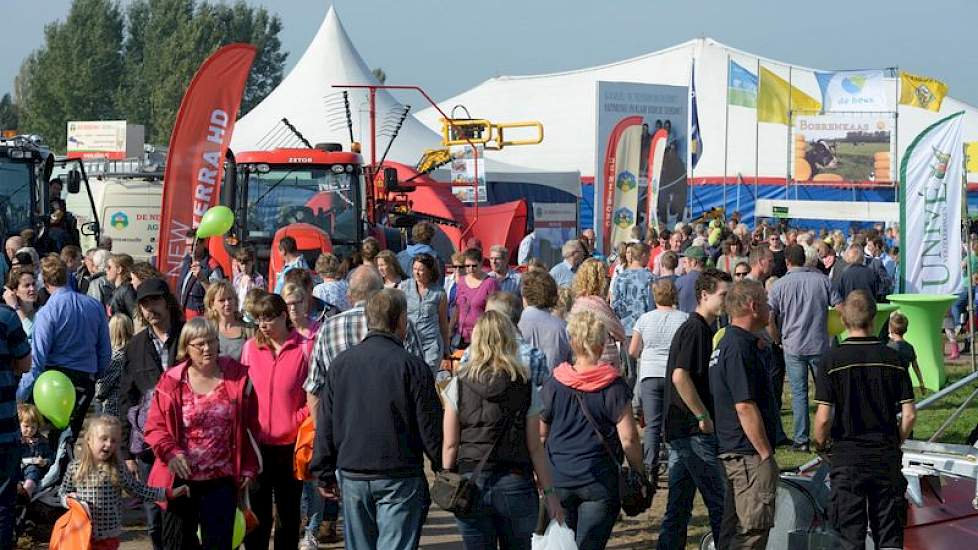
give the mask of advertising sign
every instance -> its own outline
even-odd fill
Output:
[[[571,203],[542,203],[538,202],[533,205],[533,225],[537,238],[531,255],[542,260],[547,265],[554,265],[562,260],[561,248],[565,242],[575,238],[577,223],[577,204]]]
[[[119,160],[127,158],[137,158],[142,156],[144,143],[144,127],[140,125],[132,125],[123,120],[114,121],[68,121],[67,126],[67,151],[69,156],[84,158],[103,158],[113,160]]]
[[[891,164],[893,143],[893,113],[849,113],[821,115],[799,115],[794,118],[792,172],[795,182],[888,182],[894,180],[894,168]]]
[[[884,74],[882,70],[867,70],[863,71],[841,71],[830,73],[814,73],[822,91],[824,111],[829,112],[837,111],[854,112],[875,112],[892,110],[887,99],[884,89]]]
[[[652,136],[660,129],[666,132],[666,143],[655,207],[659,221],[672,224],[685,217],[687,195],[686,164],[688,141],[688,114],[689,102],[688,87],[621,82],[597,82],[596,87],[596,166],[594,226],[599,249],[606,253],[612,244],[612,227],[617,225],[614,219],[630,221],[629,228],[634,224],[647,225],[648,197],[648,154]],[[634,176],[638,195],[633,217],[629,220],[621,209],[629,207],[617,195],[619,177],[626,170]],[[640,129],[641,140],[631,136],[633,127]],[[625,186],[631,192],[631,179],[625,177],[629,184]],[[639,170],[636,175],[627,164]],[[638,157],[638,162],[628,160]]]
[[[475,202],[476,187],[474,183],[478,182],[478,203],[485,203],[487,199],[487,194],[484,149],[483,145],[476,145],[477,160],[470,145],[463,146],[454,146],[450,148],[453,159],[450,164],[451,170],[452,193],[463,203],[470,204]]]

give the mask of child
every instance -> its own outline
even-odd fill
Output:
[[[119,393],[119,385],[126,357],[125,350],[134,332],[133,321],[127,316],[117,312],[109,319],[109,330],[112,349],[111,362],[102,377],[97,381],[95,396],[97,406],[95,410],[100,410],[101,414],[115,416],[121,418],[121,414],[118,409]]]
[[[889,340],[888,347],[896,351],[904,365],[908,369],[912,368],[915,377],[918,382],[918,390],[922,395],[925,391],[922,376],[913,346],[903,339],[908,327],[908,318],[896,310],[889,315]]]
[[[257,320],[251,313],[253,307],[258,298],[267,293],[263,289],[255,287],[249,290],[245,295],[242,309],[243,319],[246,323],[253,325],[257,324]]]
[[[42,425],[41,415],[35,406],[28,404],[18,404],[18,415],[22,437],[22,459],[21,464],[24,480],[22,484],[23,493],[30,497],[38,486],[46,471],[51,463],[53,456],[50,446],[47,440],[40,432]]]
[[[121,434],[121,426],[119,418],[103,415],[90,419],[76,451],[77,456],[68,466],[59,494],[63,504],[67,507],[67,498],[72,498],[82,503],[88,512],[92,528],[92,550],[114,550],[118,548],[121,531],[121,496],[123,487],[129,493],[147,502],[155,502],[187,495],[189,490],[186,486],[170,489],[148,487],[135,478],[121,462],[118,451]]]

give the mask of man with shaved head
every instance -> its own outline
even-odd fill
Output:
[[[862,246],[858,244],[852,244],[845,250],[844,258],[848,266],[839,278],[835,286],[836,291],[844,301],[852,291],[861,289],[867,291],[877,302],[884,298],[883,291],[883,285],[878,273],[868,266],[864,265],[864,254]]]

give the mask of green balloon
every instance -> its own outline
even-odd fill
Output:
[[[74,385],[66,375],[59,371],[49,370],[41,374],[34,383],[33,390],[34,403],[43,416],[47,418],[57,429],[63,429],[67,427],[76,401],[76,394]]]
[[[246,527],[245,516],[239,507],[236,511],[233,528],[232,541],[232,548],[238,548],[244,540]],[[201,530],[199,526],[197,532],[199,542],[203,544]]]
[[[196,231],[197,238],[206,238],[215,236],[224,235],[232,226],[234,222],[234,214],[232,210],[225,206],[214,206],[207,210],[203,216],[201,222]]]

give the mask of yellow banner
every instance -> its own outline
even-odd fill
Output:
[[[764,67],[761,67],[759,89],[757,99],[757,114],[759,122],[765,122],[789,125],[789,109],[795,113],[815,114],[821,111],[821,103],[796,87],[792,86],[784,79]]]
[[[947,95],[948,87],[944,82],[911,73],[901,72],[901,89],[899,103],[934,111],[939,111],[943,98]]]
[[[978,142],[965,142],[966,168],[967,173],[978,173]]]

